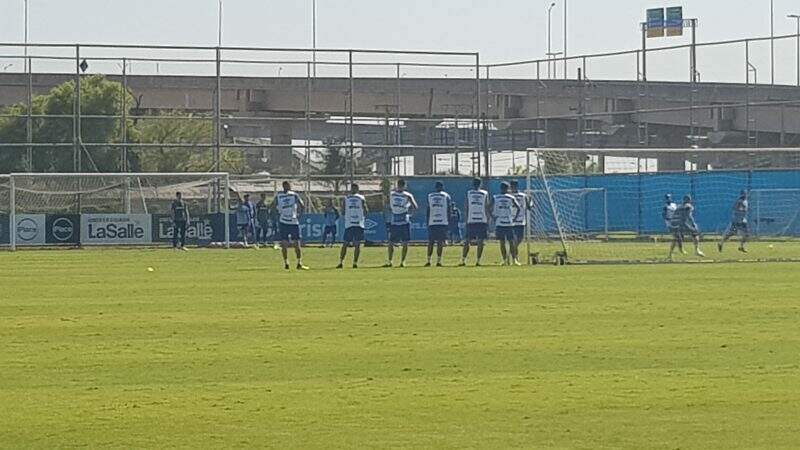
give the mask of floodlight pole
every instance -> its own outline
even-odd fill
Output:
[[[800,15],[796,14],[791,14],[786,17],[795,20],[797,28],[796,34],[797,46],[797,54],[796,59],[797,69],[797,80],[796,82],[798,87],[800,87]]]
[[[32,82],[32,59],[26,56],[27,86],[27,106],[26,129],[26,141],[28,145],[26,153],[27,155],[27,168],[29,172],[33,172],[33,150],[32,145],[33,136],[32,117],[33,113],[32,108],[33,95],[32,90],[33,87]]]

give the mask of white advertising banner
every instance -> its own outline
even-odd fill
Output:
[[[16,231],[16,245],[21,246],[27,246],[44,245],[46,241],[46,222],[45,215],[33,214],[34,215],[22,214],[16,216],[15,233]]]
[[[152,242],[151,223],[151,216],[140,214],[86,214],[81,216],[81,243],[85,245],[134,244],[148,244]]]

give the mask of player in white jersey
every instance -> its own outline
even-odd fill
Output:
[[[520,212],[521,208],[514,196],[509,193],[510,186],[506,181],[501,184],[501,193],[494,196],[492,200],[492,216],[495,222],[496,230],[496,235],[499,241],[501,253],[503,261],[502,265],[510,265],[511,261],[508,256],[518,263],[518,257],[515,244],[514,227],[514,220]],[[508,248],[505,246],[508,242]]]
[[[429,236],[427,251],[427,263],[424,267],[431,267],[434,244],[437,246],[437,267],[442,267],[443,251],[448,237],[449,221],[453,206],[451,196],[445,191],[443,182],[436,182],[435,187],[435,192],[428,194],[428,211],[427,216]]]
[[[476,177],[473,181],[473,189],[468,191],[466,197],[465,209],[466,219],[466,238],[464,241],[461,266],[466,266],[471,243],[476,241],[477,245],[477,260],[476,265],[480,266],[484,248],[484,243],[488,236],[489,210],[489,194],[486,190],[482,189],[482,181]]]
[[[277,211],[279,216],[278,223],[278,231],[281,242],[281,247],[285,270],[289,270],[288,249],[290,245],[294,247],[297,260],[297,269],[302,270],[308,270],[308,267],[303,264],[302,257],[300,225],[299,219],[305,213],[305,204],[299,195],[291,190],[291,184],[285,181],[282,186],[284,191],[278,193],[273,202],[272,207]]]
[[[418,209],[417,203],[412,194],[406,191],[406,181],[401,179],[397,183],[397,188],[390,193],[389,200],[389,204],[392,216],[390,231],[390,240],[388,248],[388,259],[384,267],[393,267],[394,246],[398,244],[402,245],[401,267],[406,267],[406,261],[411,233],[410,220],[411,215]]]
[[[344,240],[340,254],[340,261],[337,267],[339,270],[343,268],[347,250],[351,244],[354,248],[353,268],[357,270],[361,248],[361,244],[364,240],[366,216],[368,212],[367,202],[365,197],[359,193],[359,184],[352,184],[350,194],[343,200],[344,221],[345,225]]]
[[[529,219],[530,211],[533,205],[531,196],[524,192],[519,191],[519,183],[516,179],[511,182],[511,192],[517,201],[520,207],[519,213],[514,220],[514,245],[516,250],[517,256],[514,261],[514,265],[521,265],[519,258],[519,249],[521,244],[525,239],[526,231]]]

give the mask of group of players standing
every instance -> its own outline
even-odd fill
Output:
[[[695,206],[692,198],[689,194],[684,197],[681,205],[677,205],[670,194],[665,195],[665,202],[662,215],[666,226],[672,236],[669,257],[671,260],[676,249],[685,255],[684,244],[687,237],[691,237],[694,245],[696,255],[700,257],[706,256],[700,247],[700,231],[694,216]],[[725,243],[736,234],[741,236],[739,251],[747,253],[746,245],[750,235],[748,220],[749,207],[748,192],[743,189],[734,204],[732,214],[731,223],[717,244],[719,252],[723,251]]]
[[[466,216],[466,238],[464,242],[460,266],[466,266],[471,245],[477,244],[477,266],[481,265],[485,242],[488,237],[490,220],[496,224],[496,235],[499,241],[503,265],[521,265],[519,258],[519,246],[524,239],[531,199],[526,193],[519,191],[517,182],[501,183],[500,192],[494,195],[485,190],[480,179],[475,179],[471,190],[467,191],[465,204]],[[420,210],[417,201],[407,189],[406,182],[401,179],[389,195],[389,206],[391,214],[387,260],[383,267],[390,268],[394,266],[395,249],[398,245],[401,250],[399,267],[406,267],[409,245],[411,238],[411,217]],[[283,192],[278,193],[273,202],[273,206],[278,213],[278,235],[280,240],[285,269],[289,270],[288,248],[293,247],[297,258],[297,270],[309,270],[303,263],[299,220],[305,210],[305,205],[300,195],[291,190],[291,183],[283,182]],[[428,195],[427,220],[429,235],[426,267],[432,267],[434,248],[436,252],[436,267],[443,267],[443,256],[455,204],[442,182],[436,182],[434,191]],[[337,268],[343,268],[348,249],[354,247],[353,268],[357,268],[365,235],[366,218],[369,211],[366,198],[361,194],[358,184],[353,184],[349,194],[343,199],[344,237]]]

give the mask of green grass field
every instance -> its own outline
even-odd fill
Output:
[[[0,448],[114,447],[118,448],[231,447],[314,448],[798,448],[800,440],[800,265],[790,263],[584,266],[516,268],[374,269],[335,271],[336,250],[309,249],[306,260],[312,272],[282,272],[278,251],[266,249],[233,251],[101,250],[0,253]],[[362,265],[380,265],[384,249],[368,249]],[[413,248],[412,264],[423,263],[423,249]],[[773,251],[758,244],[753,253]],[[458,262],[451,249],[447,264]],[[487,262],[498,260],[494,249]]]

